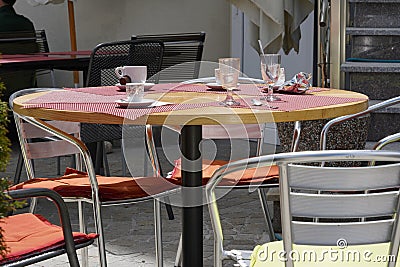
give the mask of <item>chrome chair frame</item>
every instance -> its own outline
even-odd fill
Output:
[[[335,125],[349,120],[355,118],[361,117],[369,114],[375,111],[400,103],[400,96],[399,96],[384,101],[377,104],[371,106],[367,109],[363,111],[357,113],[339,117],[336,118],[331,120],[327,123],[326,123],[321,132],[320,139],[320,150],[326,150],[327,134],[330,128]]]
[[[271,241],[277,240],[274,231],[270,212],[269,211],[267,201],[267,190],[272,187],[276,187],[276,184],[266,184],[256,185],[252,184],[250,185],[220,186],[220,188],[231,188],[236,190],[243,189],[256,189],[259,196],[261,206],[265,220],[267,225],[269,237]],[[161,176],[161,168],[157,154],[156,146],[154,140],[153,130],[151,125],[146,125],[146,141],[150,162],[153,168],[153,170],[157,175]],[[264,126],[260,126],[259,136],[254,136],[249,139],[257,139],[256,155],[260,156],[262,152],[262,145],[264,134]],[[294,137],[292,147],[292,149],[297,149],[301,129],[297,123],[294,132]],[[182,249],[182,235],[179,241],[177,253],[175,262],[174,266],[180,266],[181,257]],[[205,134],[203,138],[212,139],[223,139],[223,138]],[[171,130],[176,132],[180,132],[180,128],[176,127],[166,126]],[[235,137],[233,139],[239,139],[241,138]],[[215,127],[218,125],[214,125],[210,127]],[[207,125],[202,127],[208,127]]]
[[[373,148],[375,150],[380,150],[387,145],[388,145],[395,142],[399,142],[400,140],[400,133],[396,133],[388,136],[384,138],[383,138],[376,143]]]
[[[9,104],[14,113],[14,115],[17,119],[21,119],[45,131],[50,133],[59,138],[68,142],[79,150],[84,165],[88,175],[92,191],[92,195],[91,199],[83,198],[64,198],[66,200],[91,203],[93,207],[94,219],[95,227],[96,231],[99,235],[98,240],[99,258],[101,267],[107,266],[104,233],[102,224],[101,209],[102,206],[106,206],[123,205],[136,203],[150,200],[154,200],[154,211],[156,258],[156,265],[160,267],[163,266],[163,262],[161,222],[161,217],[160,202],[159,200],[179,191],[179,189],[175,189],[154,195],[135,199],[107,201],[101,201],[99,197],[99,188],[93,163],[88,149],[82,141],[58,129],[44,121],[43,120],[19,114],[13,108],[13,100],[18,97],[25,95],[34,93],[58,90],[54,88],[33,88],[19,91],[15,93],[10,97]],[[83,218],[83,209],[79,207],[80,218]],[[25,152],[23,152],[24,160],[28,161]],[[23,140],[20,147],[23,148]],[[154,173],[155,177],[161,177]],[[29,166],[29,164],[24,165]]]
[[[249,259],[244,259],[244,256],[249,256],[249,251],[242,252],[237,250],[227,251],[223,250],[223,236],[216,199],[215,189],[224,176],[233,172],[256,167],[278,165],[280,169],[280,194],[282,210],[281,214],[283,222],[283,242],[285,251],[292,251],[293,237],[291,206],[289,201],[289,197],[291,185],[288,179],[288,167],[294,167],[293,163],[336,161],[394,161],[398,164],[392,164],[393,168],[397,168],[397,174],[400,169],[400,152],[365,150],[326,150],[320,151],[294,152],[263,156],[232,162],[219,168],[206,186],[206,193],[211,220],[214,231],[214,267],[222,267],[222,261],[226,259],[235,259],[240,261],[241,266],[245,266]],[[397,208],[392,211],[397,215],[390,220],[393,225],[391,232],[390,239],[381,242],[391,241],[389,255],[397,255],[400,243],[400,227],[398,216],[400,205],[396,204]],[[378,167],[363,167],[359,168],[339,167],[312,167],[303,165],[302,168],[334,169],[341,170],[345,169],[358,171],[362,168],[370,170]],[[398,183],[398,178],[394,177],[389,183],[384,178],[377,182],[386,186],[400,186]],[[352,183],[337,186],[343,190],[355,190]],[[309,244],[310,241],[308,237],[303,240],[296,240],[297,243],[304,244]],[[289,256],[285,266],[292,267],[293,263]],[[397,262],[389,262],[388,267],[394,267]],[[376,180],[374,174],[369,177],[369,181]],[[364,244],[375,243],[370,240],[365,242],[357,243]],[[327,239],[312,244],[324,244]],[[364,221],[359,224],[367,225],[369,221]],[[362,180],[365,181],[365,177],[363,175]],[[359,235],[365,236],[365,232]],[[327,187],[321,186],[325,190]],[[360,216],[364,216],[361,211]],[[311,225],[316,222],[310,222]],[[377,171],[382,172],[379,168]],[[399,194],[397,191],[397,199]],[[332,243],[336,242],[336,238]],[[341,183],[334,183],[337,185]]]

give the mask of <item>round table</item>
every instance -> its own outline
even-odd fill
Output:
[[[138,125],[148,124],[153,125],[184,125],[181,132],[182,156],[194,162],[190,167],[201,170],[201,156],[199,145],[202,139],[202,125],[229,124],[249,124],[273,122],[286,122],[308,120],[327,119],[362,111],[368,108],[368,97],[359,93],[334,89],[312,93],[316,95],[352,98],[359,98],[359,101],[313,108],[290,111],[261,110],[245,108],[238,108],[230,109],[223,106],[214,106],[149,114],[133,121],[128,121],[122,117],[101,113],[36,108],[24,109],[23,107],[25,102],[47,92],[36,93],[23,96],[14,99],[14,111],[22,115],[41,119],[70,121],[90,123],[121,124],[126,123]],[[203,256],[203,221],[202,206],[183,208],[182,229],[183,237],[182,241],[183,255],[183,266],[202,266]],[[152,98],[167,102],[178,103],[188,102],[195,103],[208,102],[212,99],[221,100],[225,99],[225,94],[221,94],[185,92],[170,92],[161,94],[148,94],[145,98]],[[183,195],[183,202],[186,197],[190,198],[197,197],[201,199],[202,171],[192,172],[182,171],[183,186],[200,188],[194,196],[192,189],[190,197]],[[186,170],[191,168],[183,165],[181,169]]]

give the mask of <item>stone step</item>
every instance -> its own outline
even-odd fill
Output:
[[[346,72],[346,83],[345,88],[349,88],[350,90],[362,93],[366,95],[371,99],[384,100],[400,95],[400,63],[388,63],[366,62],[345,62],[341,67],[341,71]]]
[[[398,3],[398,0],[348,0],[349,3]]]
[[[368,140],[371,141],[377,141],[387,136],[395,133],[400,132],[400,104],[398,104],[393,106],[382,109],[372,113],[371,116],[371,121],[369,129]],[[370,100],[368,104],[372,105],[382,101],[376,100]]]
[[[380,1],[376,0],[374,1],[350,1],[350,10],[351,26],[355,27],[386,28],[395,28],[400,27],[400,20],[398,15],[400,12],[400,1]]]
[[[373,62],[369,61],[363,62],[348,62],[350,61],[343,63],[341,66],[341,71],[346,72],[351,72],[372,73],[400,73],[400,63],[384,62]]]
[[[346,34],[351,35],[381,35],[385,36],[389,35],[393,35],[397,36],[400,35],[400,28],[370,28],[352,27],[347,27],[346,30]]]
[[[346,33],[349,37],[349,45],[346,46],[347,55],[351,58],[355,58],[389,60],[400,60],[400,28],[364,28],[348,27],[346,29]]]

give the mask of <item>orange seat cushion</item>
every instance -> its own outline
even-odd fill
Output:
[[[248,185],[254,184],[255,185],[259,184],[272,183],[278,183],[279,175],[279,170],[278,166],[274,165],[269,167],[263,167],[248,169],[241,171],[237,171],[226,175],[219,184],[221,186]],[[216,170],[230,162],[222,160],[203,160],[203,164],[202,168],[203,172],[203,177],[202,184],[205,185],[210,179]],[[175,161],[175,166],[172,172],[172,176],[168,180],[175,184],[180,185],[182,184],[181,165],[181,160],[179,159]]]
[[[8,248],[5,257],[0,255],[0,264],[2,264],[20,259],[26,258],[30,255],[34,255],[38,253],[60,248],[65,245],[62,229],[61,227],[52,224],[44,218],[42,216],[29,213],[14,215],[0,220],[0,226],[3,230],[3,235],[5,243]],[[73,232],[73,236],[76,244],[82,243],[93,239],[97,238],[98,234],[86,234],[77,232]]]
[[[99,196],[101,201],[107,201],[131,199],[135,199],[157,194],[175,188],[176,186],[162,178],[156,177],[106,177],[97,175],[97,179],[99,190]],[[87,173],[78,171],[70,168],[68,168],[63,176],[55,178],[35,178],[13,186],[8,189],[13,190],[27,188],[47,188],[55,191],[64,197],[77,197],[92,198],[92,192],[90,182]]]

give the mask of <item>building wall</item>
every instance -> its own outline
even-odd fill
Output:
[[[147,34],[202,31],[206,32],[206,42],[202,60],[216,61],[220,57],[230,56],[230,4],[224,0],[167,0],[153,0],[149,1],[141,0],[118,0],[114,1],[98,0],[77,0],[75,4],[75,13],[77,44],[79,50],[91,50],[98,44],[104,42],[130,39],[131,34]],[[24,0],[18,0],[15,6],[17,12],[29,17],[34,23],[36,29],[45,29],[47,34],[51,51],[65,51],[70,49],[67,2],[56,5],[51,4],[33,7]],[[72,75],[68,72],[56,71],[57,86],[73,86]],[[40,86],[50,86],[48,78],[42,78],[39,83]]]

